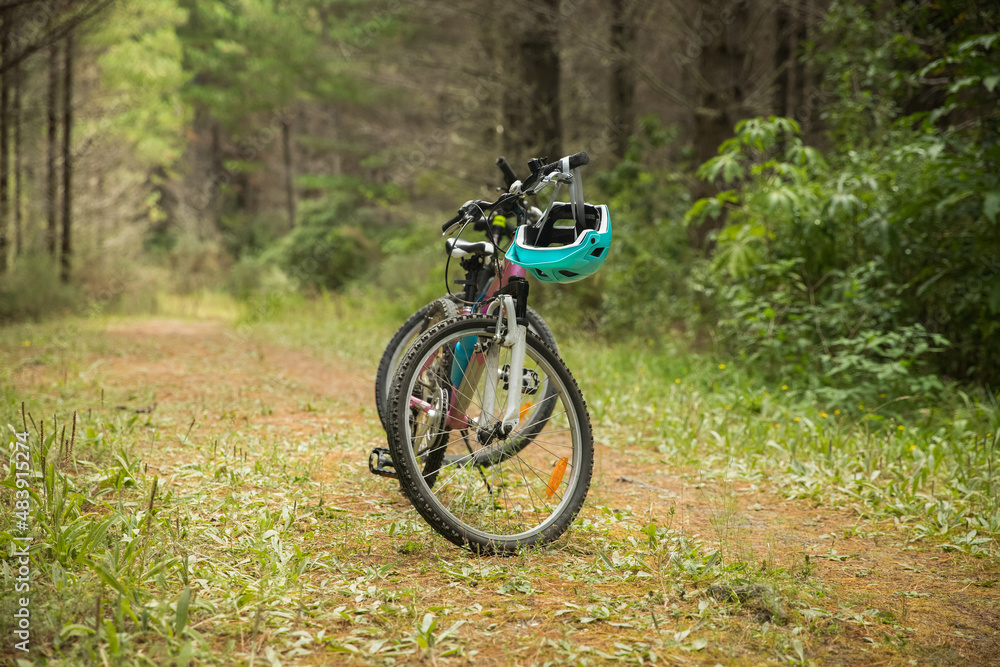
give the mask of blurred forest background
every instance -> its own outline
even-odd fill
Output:
[[[588,200],[611,204],[616,246],[601,275],[568,288],[537,290],[539,307],[551,320],[608,341],[631,340],[652,347],[679,341],[754,365],[763,374],[796,381],[822,400],[839,401],[886,391],[932,393],[950,378],[996,386],[1000,378],[1000,112],[1000,9],[993,1],[659,0],[415,0],[0,0],[0,322],[39,318],[55,312],[149,312],[160,294],[227,291],[264,314],[278,303],[348,291],[420,305],[443,290],[443,254],[437,226],[468,198],[489,198],[502,179],[493,162],[501,154],[523,173],[527,159],[586,150],[593,160],[585,175]]]

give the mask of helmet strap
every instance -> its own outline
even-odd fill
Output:
[[[579,168],[572,169],[572,179],[569,186],[570,192],[570,199],[573,209],[577,234],[583,234],[586,229],[585,204],[583,195],[582,176]]]

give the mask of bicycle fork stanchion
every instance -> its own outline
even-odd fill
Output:
[[[517,322],[513,296],[505,294],[491,304],[487,312],[488,316],[499,310],[494,343],[487,354],[486,371],[489,375],[484,391],[482,411],[477,430],[477,434],[481,443],[487,446],[497,435],[504,439],[512,432],[519,420],[520,407],[519,402],[521,392],[525,352],[526,326]],[[508,391],[506,407],[502,420],[498,422],[493,422],[497,396],[497,387],[500,379],[499,356],[501,346],[511,348],[511,357],[508,374]],[[510,387],[517,387],[512,392]]]

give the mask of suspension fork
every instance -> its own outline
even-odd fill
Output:
[[[480,380],[486,372],[487,376],[477,431],[480,442],[487,443],[497,436],[506,437],[516,426],[520,417],[520,400],[526,344],[526,313],[529,282],[521,276],[512,276],[507,285],[497,290],[497,297],[490,302],[486,309],[488,315],[497,315],[496,329],[492,340],[484,342],[473,336],[465,337],[457,344],[452,369],[452,384],[458,389],[452,393],[452,403],[447,425],[452,428],[466,428],[470,426],[467,411]],[[500,350],[505,347],[511,349],[511,358],[507,372],[508,394],[502,420],[496,421],[494,413],[496,408]],[[512,394],[510,390],[511,385],[519,388]]]
[[[487,375],[487,381],[484,387],[483,405],[477,432],[480,442],[487,445],[494,436],[506,437],[512,432],[518,421],[522,383],[526,336],[526,326],[517,322],[514,297],[506,293],[491,304],[487,314],[491,315],[498,311],[497,329],[486,358],[485,371]],[[497,386],[500,379],[499,356],[502,347],[512,348],[507,379],[508,391],[504,415],[501,422],[493,422],[497,396]]]

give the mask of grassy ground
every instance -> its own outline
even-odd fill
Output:
[[[16,470],[8,465],[0,529],[6,552],[0,608],[0,657],[52,664],[606,664],[992,664],[1000,653],[1000,579],[996,436],[1000,412],[986,400],[951,389],[935,401],[887,396],[881,405],[820,406],[787,385],[766,386],[755,375],[724,360],[563,338],[563,353],[587,397],[598,440],[593,488],[572,532],[550,548],[509,558],[481,558],[455,548],[427,528],[390,481],[368,475],[365,454],[384,441],[371,398],[375,362],[402,312],[373,312],[345,300],[301,305],[261,304],[247,313],[226,300],[206,299],[161,302],[161,319],[82,319],[0,329],[2,424],[10,423],[11,462],[16,461],[16,430],[30,432],[32,508],[18,517]],[[30,537],[29,653],[17,649],[18,547]]]

